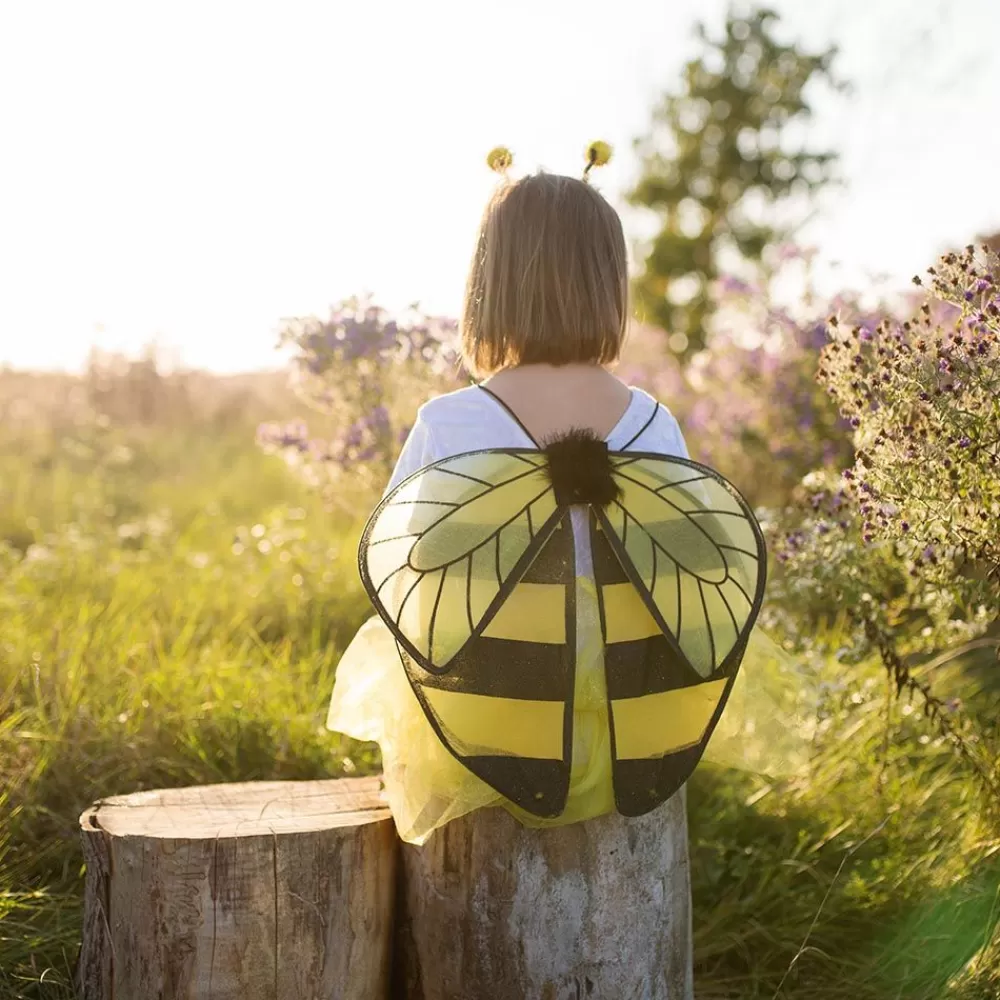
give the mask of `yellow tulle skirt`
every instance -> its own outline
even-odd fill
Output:
[[[501,806],[527,826],[539,828],[567,825],[614,811],[610,735],[599,618],[597,613],[580,615],[577,625],[577,666],[574,696],[573,749],[569,792],[564,813],[548,820],[526,813],[463,766],[443,745],[428,721],[404,673],[393,635],[380,619],[374,616],[361,627],[339,663],[326,728],[361,741],[378,742],[381,752],[385,793],[401,839],[422,845],[435,830],[476,808]],[[807,764],[811,743],[810,715],[802,710],[802,675],[796,663],[758,628],[751,635],[741,670],[720,721],[702,759],[775,777],[793,773]],[[596,594],[588,580],[578,580],[577,608],[596,607]],[[500,707],[512,715],[503,723],[514,731],[521,723],[514,707]]]

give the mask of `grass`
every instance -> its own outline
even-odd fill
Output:
[[[144,422],[67,420],[61,407],[0,430],[0,1000],[68,999],[79,932],[82,876],[76,817],[96,797],[150,787],[230,780],[324,777],[376,766],[370,749],[340,741],[322,725],[338,655],[368,611],[354,571],[358,524],[333,511],[252,445],[252,412],[215,420],[189,414],[174,423],[162,414]],[[760,779],[703,766],[689,785],[698,1000],[741,998],[983,1000],[1000,996],[1000,943],[994,935],[1000,903],[1000,840],[983,819],[979,787],[919,714],[897,707],[894,737],[884,755],[884,689],[877,669],[827,666],[830,672],[850,671],[848,686],[831,702],[809,776],[771,787]],[[981,718],[996,717],[990,685],[956,664],[940,682],[974,702]]]

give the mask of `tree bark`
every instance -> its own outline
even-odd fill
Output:
[[[116,796],[95,804],[80,817],[86,869],[84,933],[76,984],[82,1000],[379,1000],[387,995],[397,843],[390,813],[380,799],[378,778],[299,782],[263,782],[202,786]]]
[[[476,811],[438,830],[422,848],[403,844],[397,906],[393,997],[402,1000],[687,1000],[693,997],[690,895],[685,790],[645,817],[629,819],[613,814],[595,820],[548,830],[526,829],[500,808]]]

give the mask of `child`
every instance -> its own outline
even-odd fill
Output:
[[[628,318],[627,252],[618,214],[587,181],[590,169],[611,154],[603,142],[589,148],[583,179],[541,173],[503,182],[486,207],[467,283],[460,333],[466,365],[483,382],[424,403],[362,544],[362,574],[381,616],[368,620],[352,642],[338,668],[327,727],[381,745],[386,792],[401,837],[422,844],[433,831],[462,814],[496,804],[533,827],[581,821],[616,809],[633,815],[658,805],[682,786],[717,722],[759,606],[763,586],[763,541],[750,511],[723,480],[688,462],[683,435],[670,409],[607,370],[620,356]],[[674,620],[679,641],[654,625],[656,551],[651,576],[641,582],[643,557],[635,545],[650,487],[621,501],[622,485],[673,475],[677,489],[662,479],[664,494],[720,524],[739,518],[743,610],[726,614],[708,586],[701,595],[701,630]],[[481,519],[498,518],[487,543],[473,538],[459,557],[430,564],[414,542],[420,532],[449,523],[449,538],[484,529]],[[747,749],[732,726],[716,734],[729,763]],[[678,648],[694,663],[700,650],[719,653],[700,677],[678,662]],[[722,656],[709,632],[722,621],[734,652],[717,672]],[[519,506],[500,502],[519,482],[543,484]],[[461,516],[493,489],[495,513]],[[620,452],[645,456],[628,483]],[[507,150],[494,150],[490,166],[503,173],[511,162]],[[616,535],[611,516],[618,505],[624,512]],[[681,570],[677,569],[676,601],[680,610]]]

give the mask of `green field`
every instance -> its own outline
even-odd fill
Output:
[[[322,725],[338,655],[368,611],[354,568],[358,521],[318,496],[253,444],[256,420],[286,417],[282,394],[205,383],[215,409],[153,394],[101,407],[111,418],[94,422],[87,401],[74,405],[72,393],[92,389],[63,380],[21,380],[0,374],[0,884],[0,998],[67,998],[78,940],[82,876],[76,817],[97,797],[160,786],[231,780],[328,777],[377,767],[373,749],[341,741]],[[1000,839],[980,815],[980,788],[930,723],[898,704],[887,734],[885,683],[879,669],[829,664],[820,675],[848,681],[831,687],[809,777],[778,785],[705,766],[689,785],[696,938],[696,982],[698,998],[994,998],[1000,995],[1000,948],[991,942],[1000,905]],[[995,729],[996,699],[961,662],[934,680],[940,691],[962,695],[989,730]]]

